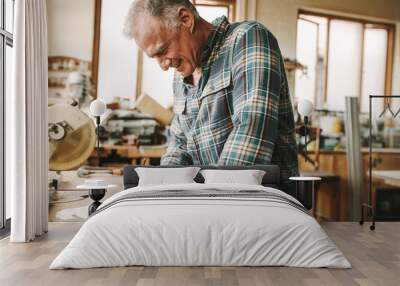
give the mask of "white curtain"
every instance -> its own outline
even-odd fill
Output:
[[[6,147],[7,153],[7,164],[10,169],[9,184],[7,184],[11,189],[11,233],[10,242],[26,242],[30,241],[46,232],[48,227],[48,183],[47,179],[48,165],[47,109],[48,92],[47,87],[47,39],[46,0],[15,0],[14,39],[13,58],[14,62],[13,79],[13,90],[9,105],[11,110],[9,118],[6,118],[8,130],[9,143]]]

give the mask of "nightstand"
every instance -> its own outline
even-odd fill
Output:
[[[84,184],[76,187],[78,189],[88,189],[88,193],[90,198],[94,201],[92,203],[88,208],[88,212],[89,216],[97,210],[97,209],[101,204],[100,200],[104,197],[108,188],[118,187],[116,186],[118,185],[111,185],[106,182],[107,181],[96,179],[87,179],[89,180],[85,180]]]
[[[309,210],[313,209],[313,214],[315,217],[316,207],[316,195],[318,191],[319,183],[320,180],[321,182],[321,177],[309,177],[300,176],[296,177],[290,177],[289,179],[293,181],[295,181],[296,187],[296,199],[302,203],[305,207],[305,208]]]

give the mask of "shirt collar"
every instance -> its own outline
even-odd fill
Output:
[[[201,65],[202,69],[203,69],[211,65],[211,64],[218,54],[219,48],[221,43],[228,28],[230,24],[226,16],[222,16],[212,21],[213,29],[208,37],[208,38],[201,56]],[[187,78],[183,78],[183,83],[188,86],[193,86],[187,82]]]
[[[215,56],[219,49],[220,44],[228,28],[229,24],[228,19],[224,16],[222,16],[211,22],[214,27],[208,38],[207,42],[204,49],[202,53],[202,59],[201,64],[202,62],[202,67],[208,66],[213,60]]]

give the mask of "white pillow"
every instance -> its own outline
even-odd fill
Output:
[[[194,179],[200,169],[199,167],[167,168],[148,168],[138,167],[134,169],[138,175],[139,179],[138,186],[161,185],[172,184],[195,183]]]
[[[209,169],[199,171],[205,180],[205,183],[227,183],[242,184],[257,185],[261,185],[264,176],[266,172],[262,170],[227,170]]]

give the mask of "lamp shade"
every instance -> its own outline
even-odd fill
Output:
[[[313,110],[313,103],[310,101],[306,99],[304,99],[300,101],[298,105],[298,111],[300,115],[304,117],[309,116],[310,116]]]
[[[90,113],[94,116],[100,116],[104,114],[106,110],[106,105],[101,99],[97,99],[93,101],[92,101],[90,105]]]

